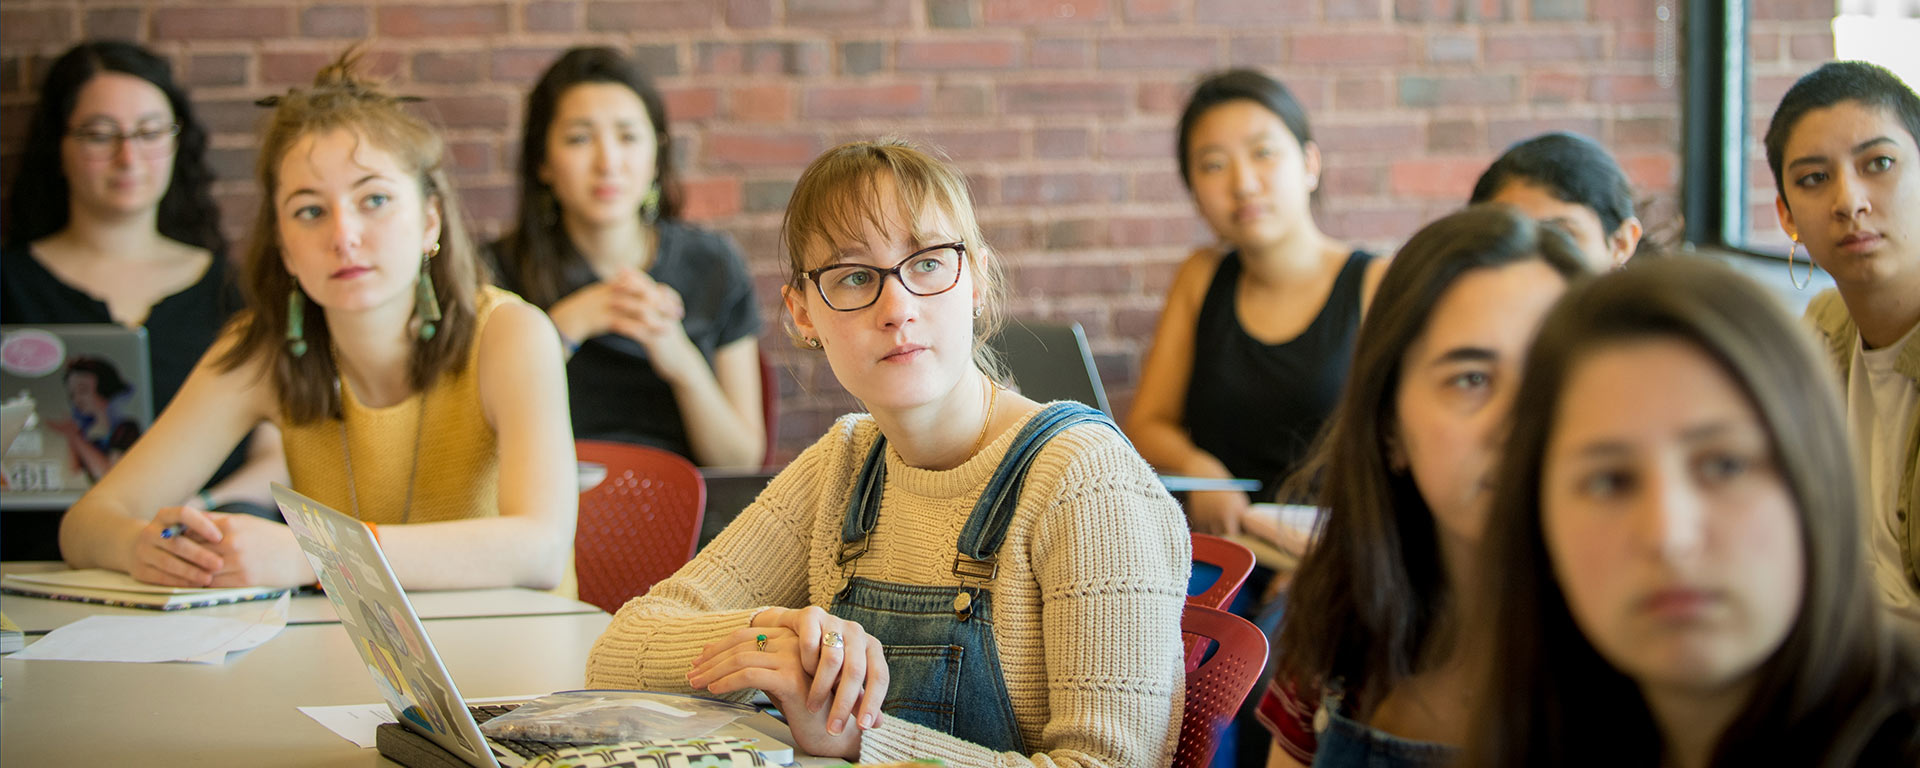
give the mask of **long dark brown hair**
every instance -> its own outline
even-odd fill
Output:
[[[1559,229],[1537,224],[1506,205],[1486,204],[1468,208],[1426,226],[1407,242],[1387,268],[1360,330],[1344,392],[1313,455],[1290,481],[1288,495],[1317,482],[1319,505],[1327,510],[1326,521],[1296,574],[1277,644],[1277,674],[1308,689],[1341,677],[1354,712],[1367,712],[1401,681],[1416,672],[1423,646],[1452,601],[1441,564],[1433,515],[1409,473],[1391,468],[1388,447],[1398,419],[1394,404],[1406,351],[1425,330],[1436,305],[1453,285],[1469,272],[1538,259],[1569,280],[1589,271],[1576,245]]]
[[[551,188],[540,180],[540,171],[546,160],[548,136],[562,96],[574,86],[591,83],[619,84],[633,91],[645,107],[657,142],[654,183],[659,187],[659,219],[678,220],[682,201],[662,95],[638,63],[615,49],[604,47],[583,47],[569,50],[548,68],[529,95],[518,162],[519,200],[514,227],[499,245],[500,269],[511,276],[528,301],[545,309],[563,297],[562,277],[568,265],[582,259],[569,241],[558,211],[558,202]]]
[[[1691,257],[1640,262],[1574,289],[1550,312],[1532,346],[1515,404],[1488,526],[1487,561],[1501,564],[1485,581],[1494,629],[1492,676],[1474,726],[1469,766],[1653,765],[1662,762],[1661,734],[1635,683],[1605,661],[1577,628],[1557,580],[1542,532],[1541,488],[1546,453],[1566,383],[1579,365],[1600,349],[1645,339],[1678,339],[1710,357],[1745,394],[1763,424],[1798,515],[1806,582],[1797,618],[1783,643],[1760,668],[1751,700],[1720,738],[1711,765],[1855,766],[1869,748],[1907,755],[1906,766],[1920,759],[1920,724],[1913,720],[1920,694],[1911,648],[1899,646],[1885,627],[1864,565],[1860,524],[1862,503],[1836,387],[1826,361],[1807,333],[1764,289],[1722,265]]]
[[[445,142],[428,122],[406,110],[405,100],[355,75],[358,54],[351,49],[318,73],[311,89],[293,89],[277,99],[259,147],[257,175],[261,197],[244,266],[244,291],[248,309],[234,318],[240,339],[217,362],[225,371],[262,361],[272,377],[284,416],[294,424],[342,416],[340,395],[335,386],[337,370],[330,352],[330,332],[322,309],[303,293],[284,265],[276,211],[279,166],[284,155],[303,137],[342,129],[394,156],[402,168],[415,172],[425,205],[437,207],[441,217],[440,252],[427,262],[443,314],[434,337],[415,343],[408,374],[413,388],[424,392],[441,375],[462,371],[476,331],[476,297],[485,277],[466,229],[456,191],[445,174]],[[296,358],[286,347],[289,295],[302,302],[307,353]]]
[[[134,44],[116,41],[97,41],[78,44],[50,64],[31,121],[21,164],[11,189],[5,243],[10,246],[30,243],[65,229],[70,220],[70,185],[62,165],[61,140],[66,134],[81,89],[95,77],[108,71],[140,78],[162,91],[181,129],[175,141],[172,175],[158,208],[156,227],[164,237],[212,251],[216,257],[225,258],[228,244],[219,227],[219,211],[210,194],[214,176],[206,162],[208,132],[196,117],[191,100],[174,82],[168,61]]]

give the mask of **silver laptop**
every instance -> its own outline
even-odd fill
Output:
[[[74,503],[152,423],[154,411],[146,329],[109,324],[0,325],[0,400],[11,400],[26,392],[35,404],[30,426],[24,424],[0,457],[0,473],[5,480],[0,509],[62,509]]]
[[[565,745],[496,741],[481,734],[476,717],[497,715],[503,707],[467,707],[370,530],[363,523],[276,483],[272,485],[272,495],[377,685],[406,736],[391,747],[385,731],[378,742],[383,755],[409,766],[446,764],[448,755],[476,768],[524,765],[529,758]],[[710,735],[742,737],[758,741],[755,750],[775,765],[793,760],[793,747],[772,733],[786,733],[785,726],[766,714],[740,704],[744,717]]]

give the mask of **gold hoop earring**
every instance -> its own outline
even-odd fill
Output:
[[[1795,235],[1791,240],[1787,263],[1789,275],[1789,280],[1793,283],[1797,290],[1805,290],[1811,282],[1815,265],[1812,262],[1810,249],[1807,250],[1807,259],[1809,266],[1805,282],[1795,279],[1794,264],[1794,256],[1796,251],[1800,249],[1802,245]]]

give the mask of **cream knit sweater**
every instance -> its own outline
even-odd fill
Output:
[[[1083,423],[1055,435],[1033,463],[998,559],[993,631],[1013,711],[1031,756],[997,752],[890,716],[862,735],[862,763],[937,757],[950,766],[1168,766],[1177,742],[1184,688],[1180,619],[1191,565],[1191,544],[1183,514],[1149,467],[1119,434],[1103,426]],[[753,504],[689,564],[622,608],[591,651],[586,686],[688,692],[685,674],[704,645],[741,626],[762,606],[828,606],[846,577],[834,561],[851,486],[879,431],[869,415],[843,416],[830,431],[779,474]],[[888,449],[883,506],[866,554],[850,565],[865,579],[929,585],[954,585],[950,570],[961,528],[1019,428],[1013,428],[960,467],[945,471],[915,470]]]

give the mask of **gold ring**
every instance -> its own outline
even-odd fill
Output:
[[[758,634],[755,640],[758,650],[765,652],[768,638],[766,634]]]
[[[823,633],[822,643],[823,647],[830,648],[840,648],[844,646],[842,634],[838,632],[828,631]]]

